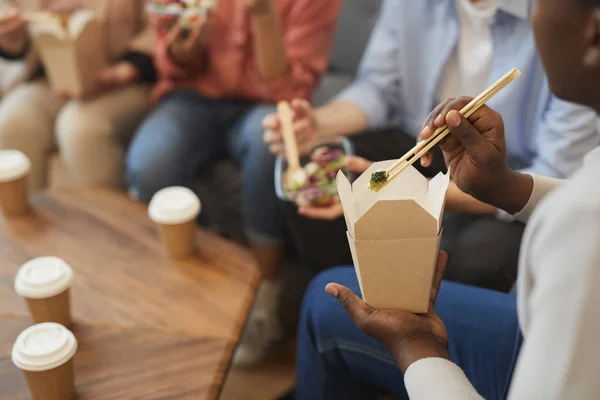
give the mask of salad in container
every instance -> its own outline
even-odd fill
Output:
[[[150,14],[160,18],[159,26],[163,29],[169,30],[178,23],[183,28],[190,28],[206,19],[208,11],[216,7],[216,0],[153,0],[147,6],[147,12]]]
[[[147,6],[147,12],[158,15],[178,17],[183,15],[187,12],[193,11],[200,12],[204,12],[215,7],[216,5],[216,0],[153,0]]]
[[[277,158],[275,166],[275,182],[276,194],[280,199],[293,202],[298,206],[306,206],[323,207],[331,205],[339,201],[336,182],[336,174],[341,170],[352,180],[352,176],[345,166],[345,156],[354,154],[351,142],[345,137],[322,139],[315,147],[310,154],[300,160],[303,173],[294,173],[294,179],[289,180],[285,179],[288,166],[286,161],[282,157]]]

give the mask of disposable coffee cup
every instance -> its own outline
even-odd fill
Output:
[[[195,221],[199,214],[201,209],[201,204],[199,199],[194,192],[187,188],[183,187],[170,187],[161,190],[154,195],[149,205],[149,216],[158,226],[164,249],[168,256],[174,259],[183,259],[191,256],[194,252],[195,228]]]
[[[16,292],[26,300],[32,319],[34,323],[53,322],[69,327],[72,322],[70,310],[70,291],[73,281],[73,272],[69,265],[59,258],[55,257],[40,257],[27,262],[19,269],[14,284]]]
[[[27,328],[18,336],[12,351],[12,361],[24,373],[29,389],[34,400],[72,400],[75,396],[75,385],[74,378],[73,357],[77,349],[77,341],[72,332],[60,324],[52,323],[42,323]]]
[[[5,216],[17,216],[25,214],[29,208],[28,198],[27,179],[31,169],[31,163],[27,156],[21,152],[16,150],[0,150],[0,206]]]

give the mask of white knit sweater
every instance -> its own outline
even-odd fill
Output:
[[[583,168],[568,182],[534,175],[534,190],[528,204],[518,216],[522,220],[529,219],[522,245],[518,282],[518,314],[524,340],[510,388],[509,399],[551,399],[600,399],[600,147],[587,155]],[[411,400],[445,399],[450,400],[481,398],[458,366],[444,359],[430,358],[413,363],[405,373],[405,383]]]

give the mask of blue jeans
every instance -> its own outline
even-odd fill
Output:
[[[204,98],[192,89],[174,92],[166,96],[141,125],[132,142],[127,155],[126,182],[131,190],[141,201],[148,202],[157,191],[169,186],[184,186],[193,190],[198,176],[212,167],[218,159],[229,156],[233,157],[241,166],[244,185],[244,209],[249,236],[268,244],[279,244],[283,235],[283,225],[274,188],[274,165],[275,159],[263,141],[262,118],[276,110],[274,105],[257,105],[246,101]]]
[[[401,399],[408,399],[401,372],[391,355],[380,343],[361,332],[336,300],[323,291],[326,284],[332,282],[343,284],[359,295],[360,291],[353,267],[330,269],[316,277],[311,284],[305,296],[299,329],[297,381],[296,398],[300,400],[337,399],[378,399],[382,394],[391,393]],[[521,340],[516,309],[516,296],[450,282],[443,282],[437,299],[436,310],[445,322],[449,335],[449,350],[452,360],[462,368],[480,394],[489,400],[505,398]]]

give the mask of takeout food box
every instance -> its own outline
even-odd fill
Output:
[[[341,171],[337,177],[338,192],[340,197],[348,230],[347,234],[356,272],[364,300],[373,307],[399,309],[417,313],[427,312],[431,288],[442,231],[441,225],[446,193],[449,183],[449,174],[440,174],[429,181],[412,166],[407,169],[378,192],[371,191],[368,187],[372,173],[378,170],[386,170],[395,160],[375,163],[351,184]]]
[[[104,47],[101,23],[94,12],[90,10],[78,10],[66,18],[47,18],[47,21],[38,21],[30,24],[30,30],[33,42],[40,56],[52,88],[56,90],[65,91],[78,95],[82,95],[93,91],[97,84],[96,78],[98,73],[106,64],[106,56]]]

